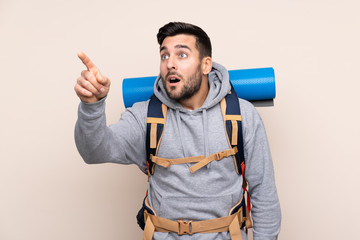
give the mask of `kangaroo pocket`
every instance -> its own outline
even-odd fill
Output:
[[[216,218],[227,216],[229,211],[233,206],[232,195],[225,195],[227,196],[205,197],[199,197],[195,198],[187,197],[164,197],[161,199],[160,210],[158,216],[173,220],[189,220],[198,221]]]

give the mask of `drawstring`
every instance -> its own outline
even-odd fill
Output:
[[[202,117],[203,123],[203,132],[204,142],[204,146],[205,156],[206,158],[209,157],[209,152],[208,139],[207,135],[208,129],[207,112],[205,108],[204,108],[202,112],[203,113]],[[207,168],[210,168],[210,164],[207,164]]]
[[[178,107],[176,110],[176,118],[177,124],[178,134],[180,139],[181,147],[182,145],[183,156],[186,157],[185,152],[185,147],[184,147],[185,145],[183,141],[181,130],[181,126],[180,113]]]

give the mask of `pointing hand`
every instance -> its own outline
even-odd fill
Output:
[[[104,97],[108,94],[110,86],[110,80],[106,77],[101,74],[99,70],[91,60],[88,56],[87,56],[82,52],[78,52],[78,56],[83,63],[87,68],[87,70],[82,71],[80,76],[77,80],[77,82],[74,88],[76,93],[81,101],[88,103],[92,103],[96,102]]]

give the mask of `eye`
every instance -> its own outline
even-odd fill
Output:
[[[161,57],[162,60],[166,60],[170,57],[166,54],[163,54]]]
[[[187,56],[187,54],[185,53],[181,53],[180,56],[180,58],[186,58]]]

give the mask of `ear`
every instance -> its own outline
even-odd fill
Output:
[[[212,58],[208,56],[209,57],[205,57],[202,59],[201,68],[202,66],[202,71],[203,75],[208,75],[212,69]]]

